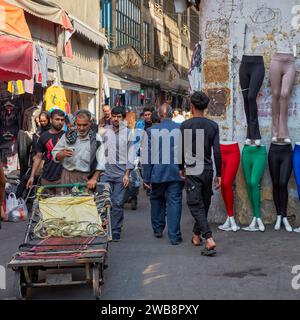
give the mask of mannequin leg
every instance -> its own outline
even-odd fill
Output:
[[[261,200],[261,181],[265,171],[267,159],[266,147],[260,147],[255,157],[253,164],[253,166],[251,178],[251,185],[253,201],[254,213],[255,217],[259,219],[261,218],[261,212],[260,208]]]
[[[282,82],[282,86],[280,98],[280,106],[279,129],[279,138],[283,138],[284,139],[289,138],[288,121],[288,112],[289,100],[295,80],[296,74],[296,70],[295,63],[292,62],[285,65],[285,74],[283,75]]]
[[[278,138],[279,136],[279,127],[280,107],[280,98],[282,86],[282,72],[283,72],[281,67],[282,65],[279,61],[272,59],[272,61],[270,67],[270,77],[272,93],[272,137],[274,137]]]
[[[294,174],[297,186],[299,201],[300,199],[300,146],[298,145],[296,145],[294,150],[293,159],[293,164]]]
[[[280,210],[283,218],[287,218],[287,210],[289,194],[288,193],[288,184],[292,173],[293,163],[293,152],[291,144],[290,146],[285,146],[286,150],[287,149],[285,153],[283,152],[281,153],[281,157],[284,157],[281,164],[280,173],[279,187],[280,193]]]
[[[250,81],[250,77],[248,74],[248,70],[247,66],[248,64],[242,62],[239,71],[239,75],[240,83],[242,91],[243,98],[244,102],[244,107],[247,123],[247,138],[250,138],[249,124],[250,122],[250,114],[248,96]]]
[[[280,168],[281,164],[280,159],[280,155],[277,151],[277,150],[276,146],[272,145],[271,145],[268,157],[269,167],[272,182],[273,186],[273,199],[276,209],[277,216],[281,216],[280,195],[280,187],[279,183],[280,179]]]
[[[233,209],[234,205],[234,201],[233,184],[235,180],[240,163],[240,154],[239,152],[236,152],[232,153],[222,154],[222,162],[224,157],[225,164],[222,168],[222,195],[224,200],[228,215],[230,217],[234,216],[234,211]]]
[[[254,204],[252,191],[251,182],[252,173],[253,157],[251,152],[249,152],[251,147],[244,147],[242,154],[242,164],[246,182],[247,186],[247,190],[249,199],[252,206],[253,211],[254,209]]]
[[[249,109],[249,117],[250,115],[249,123],[250,139],[255,140],[260,140],[261,138],[258,119],[257,98],[259,92],[263,83],[265,72],[264,64],[253,64],[251,72],[250,82],[248,95]]]

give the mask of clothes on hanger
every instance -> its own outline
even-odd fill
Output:
[[[45,101],[45,110],[49,112],[53,111],[55,109],[59,109],[65,112],[66,114],[66,105],[67,101],[65,91],[62,87],[56,86],[52,86],[47,89],[44,99]]]
[[[46,49],[39,45],[36,45],[36,57],[38,65],[36,78],[36,82],[42,84],[42,87],[47,87],[48,75],[48,56],[47,49]]]
[[[37,128],[35,120],[38,115],[39,115],[41,111],[41,107],[39,106],[33,106],[25,110],[23,117],[23,122],[22,126],[23,130],[33,134],[34,133],[37,131]]]
[[[13,95],[21,95],[25,93],[24,86],[24,84],[22,80],[18,80],[16,81],[9,81],[7,87],[7,91],[11,93]]]

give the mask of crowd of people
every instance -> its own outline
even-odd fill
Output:
[[[95,125],[91,113],[86,110],[80,110],[73,115],[65,116],[63,111],[56,109],[50,113],[42,112],[37,119],[38,129],[32,148],[32,164],[31,173],[27,183],[27,189],[33,188],[42,165],[40,185],[48,185],[86,183],[89,190],[96,190],[98,182],[109,184],[111,189],[112,210],[111,215],[112,240],[116,242],[120,241],[124,217],[123,210],[126,192],[132,182],[131,175],[134,169],[139,168],[145,190],[150,199],[151,209],[151,220],[154,236],[161,239],[167,222],[169,239],[172,245],[177,245],[183,242],[180,228],[184,185],[187,195],[187,203],[195,222],[192,238],[192,244],[198,246],[205,240],[204,255],[214,255],[216,246],[207,219],[212,193],[212,186],[214,173],[211,150],[214,154],[217,176],[214,187],[219,188],[221,184],[221,162],[218,124],[204,117],[204,112],[209,103],[209,99],[203,92],[196,92],[191,97],[191,113],[181,115],[179,110],[173,110],[169,104],[165,103],[157,109],[146,107],[135,124],[135,130],[128,127],[126,120],[126,111],[124,107],[117,106],[111,109],[108,105],[103,107],[104,118],[100,119],[99,125]],[[193,156],[197,158],[196,133],[197,129],[203,129],[205,134],[204,143],[204,170],[200,175],[189,174],[189,164],[185,164],[185,155],[183,150],[180,155],[184,161],[179,164],[175,161],[174,155],[180,149],[170,134],[170,147],[168,151],[170,155],[170,163],[164,163],[161,158],[165,148],[160,142],[158,149],[154,149],[151,139],[154,130],[171,132],[175,129],[182,133],[187,129],[191,129],[193,133],[191,152]],[[151,159],[151,153],[155,153],[159,160],[155,162],[142,162],[142,149],[147,149]],[[136,131],[143,132],[137,135]]]

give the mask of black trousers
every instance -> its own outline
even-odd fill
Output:
[[[186,185],[185,185],[187,196],[187,203],[191,213],[195,220],[195,224],[193,230],[194,234],[198,235],[202,235],[206,239],[212,238],[212,232],[209,225],[207,217],[211,203],[212,192],[213,172],[212,170],[206,170],[199,176],[186,176]]]
[[[277,213],[277,215],[282,215],[283,217],[287,217],[288,193],[288,186],[289,180],[291,176],[293,167],[293,150],[292,145],[283,145],[271,144],[268,158],[271,177],[273,185],[273,197]]]
[[[260,129],[259,128],[258,115],[257,104],[256,100],[264,79],[265,73],[264,61],[262,56],[247,56],[243,55],[242,61],[239,72],[240,82],[244,100],[244,105],[247,121],[248,128],[247,129],[247,138],[252,140],[261,139]]]

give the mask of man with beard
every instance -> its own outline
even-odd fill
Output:
[[[87,110],[79,110],[76,115],[75,122],[76,127],[74,130],[70,130],[65,134],[54,148],[52,152],[55,161],[62,163],[63,168],[61,182],[62,184],[87,183],[87,187],[91,190],[95,188],[101,173],[105,168],[104,146],[101,137],[95,131],[91,129],[92,121],[92,114]]]
[[[37,172],[40,167],[42,161],[45,160],[41,182],[42,185],[48,185],[59,184],[61,176],[62,170],[62,165],[55,162],[51,153],[54,147],[58,142],[64,133],[63,129],[65,121],[65,115],[63,111],[59,110],[54,110],[51,114],[51,120],[52,128],[49,130],[42,133],[37,142],[36,147],[36,156],[35,154],[31,175],[27,183],[27,189],[31,188],[33,185],[35,176]]]

